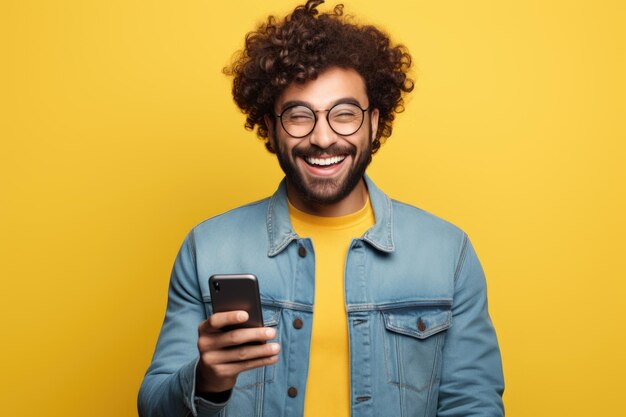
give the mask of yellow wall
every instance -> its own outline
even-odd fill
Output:
[[[170,268],[183,235],[197,222],[226,209],[271,193],[282,176],[277,164],[250,132],[242,130],[243,118],[230,99],[229,82],[220,72],[249,30],[268,12],[282,13],[295,4],[291,1],[256,2],[162,1],[19,1],[3,1],[0,13],[0,276],[0,360],[0,414],[7,416],[134,416],[137,390],[149,361],[163,316]],[[623,264],[626,228],[625,179],[626,15],[623,1],[500,1],[405,1],[351,0],[347,10],[368,21],[382,25],[412,50],[420,80],[405,113],[398,118],[394,135],[375,158],[369,173],[388,194],[427,209],[461,226],[470,234],[487,272],[491,312],[499,334],[507,382],[507,416],[623,416],[626,364],[626,282]]]

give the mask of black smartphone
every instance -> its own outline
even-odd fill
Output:
[[[211,297],[212,308],[214,313],[238,310],[243,310],[248,313],[249,319],[245,322],[237,325],[227,326],[222,329],[226,331],[239,328],[263,327],[263,321],[258,282],[256,276],[252,274],[216,274],[209,277],[209,285]]]

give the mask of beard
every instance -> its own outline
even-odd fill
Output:
[[[278,146],[276,152],[279,163],[287,178],[288,183],[293,186],[303,200],[313,204],[330,205],[341,201],[351,193],[363,177],[366,169],[372,159],[372,136],[370,131],[369,139],[365,148],[357,155],[357,149],[353,144],[333,145],[324,149],[314,145],[305,147],[294,147],[290,153],[274,135],[273,140]],[[346,174],[342,174],[340,178],[314,178],[306,177],[296,163],[297,158],[312,157],[318,157],[323,155],[350,155],[353,163]]]

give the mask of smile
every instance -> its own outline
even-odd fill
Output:
[[[313,157],[303,157],[307,164],[315,166],[328,166],[337,164],[343,161],[347,157],[344,155],[342,156],[336,156],[319,158]]]

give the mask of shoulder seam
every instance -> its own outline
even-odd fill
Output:
[[[455,269],[454,278],[453,282],[456,284],[466,257],[468,242],[468,237],[466,233],[463,233],[463,239],[460,253],[456,268]]]
[[[189,234],[189,248],[193,264],[194,264],[194,268],[196,269],[196,275],[198,275],[197,267],[196,254],[195,234],[194,229],[192,229]]]

